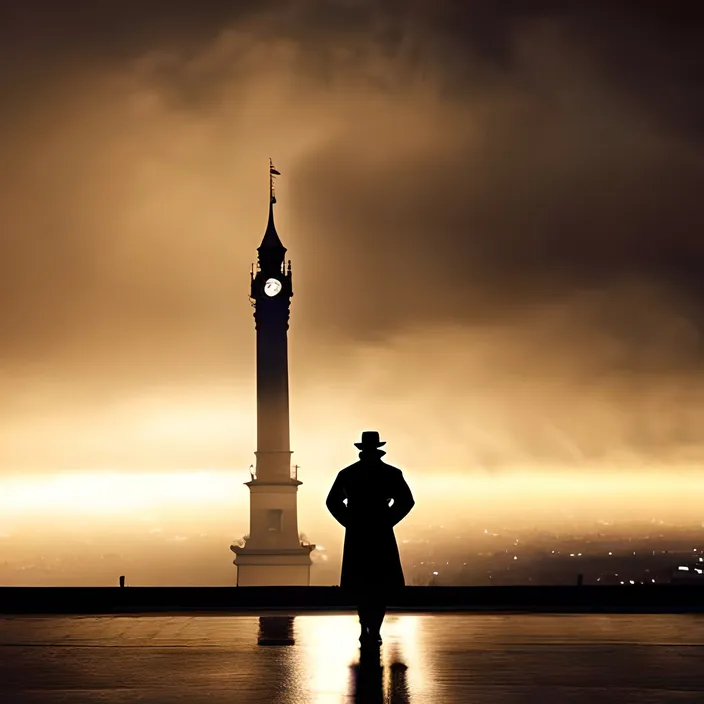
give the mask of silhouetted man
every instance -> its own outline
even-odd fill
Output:
[[[360,638],[361,643],[381,643],[380,632],[389,598],[404,585],[404,578],[393,527],[409,513],[415,502],[400,470],[380,460],[387,453],[379,448],[387,443],[379,441],[379,432],[365,431],[356,446],[361,450],[358,461],[339,472],[327,498],[326,505],[337,521],[346,528],[340,586],[352,593],[357,603],[362,632]]]

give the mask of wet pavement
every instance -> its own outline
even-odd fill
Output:
[[[382,631],[384,642],[379,651],[359,651],[357,618],[344,613],[295,616],[203,615],[88,617],[0,617],[0,701],[15,704],[41,702],[66,704],[148,702],[307,704],[342,702],[372,702],[427,704],[537,702],[704,702],[704,616],[688,615],[595,615],[429,614],[388,616]]]

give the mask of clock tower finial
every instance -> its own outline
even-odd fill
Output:
[[[272,158],[269,159],[270,165],[270,172],[269,170],[270,178],[270,201],[271,205],[276,204],[274,177],[280,175],[280,173],[273,165]]]
[[[270,162],[269,175],[270,197],[268,222],[266,230],[258,251],[260,268],[269,270],[269,271],[280,268],[284,260],[286,249],[282,243],[276,230],[274,220],[273,206],[276,202],[274,178],[281,173],[274,167],[271,158]]]

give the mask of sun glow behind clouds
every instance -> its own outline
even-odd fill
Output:
[[[0,482],[0,511],[4,516],[53,515],[59,514],[76,515],[108,514],[129,516],[133,511],[163,509],[175,504],[189,503],[201,506],[235,502],[242,479],[230,472],[206,471],[170,473],[120,473],[114,470],[88,473],[60,474],[29,479],[11,479]]]
[[[598,481],[587,472],[567,475],[534,470],[509,472],[491,476],[479,475],[464,476],[446,470],[430,476],[420,468],[403,468],[416,498],[416,508],[409,518],[410,522],[435,522],[448,517],[448,510],[475,517],[486,513],[516,520],[549,521],[567,513],[579,514],[586,518],[680,518],[690,520],[699,515],[698,497],[704,494],[704,478],[693,470],[673,472],[666,480],[662,475],[632,471],[598,475]],[[250,478],[245,470],[231,469],[167,472],[120,472],[116,470],[68,473],[0,479],[0,514],[6,518],[41,521],[48,516],[65,516],[62,526],[70,523],[72,517],[88,516],[129,522],[145,515],[157,515],[161,518],[206,522],[216,517],[247,518],[249,495],[244,483]],[[300,529],[307,530],[328,516],[323,504],[336,471],[308,465],[299,497]]]

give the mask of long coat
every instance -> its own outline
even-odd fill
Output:
[[[383,452],[370,455],[362,451],[359,461],[339,471],[327,498],[326,504],[333,517],[346,528],[340,585],[343,588],[363,592],[386,592],[404,586],[404,578],[393,527],[409,513],[415,502],[400,469],[384,463],[380,458]]]

